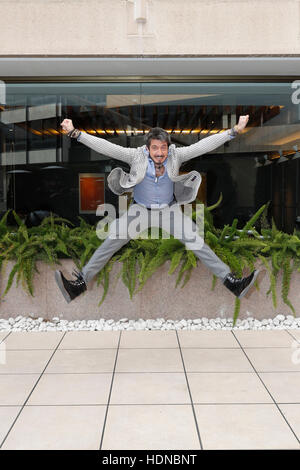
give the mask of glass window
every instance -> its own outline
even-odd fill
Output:
[[[80,199],[79,174],[102,174],[104,183],[104,199],[117,205],[117,197],[107,187],[106,178],[113,167],[121,167],[127,172],[130,168],[124,163],[99,154],[80,143],[63,135],[60,124],[64,118],[72,119],[74,126],[90,134],[127,147],[136,147],[144,145],[146,133],[153,127],[160,126],[169,132],[173,143],[177,146],[187,146],[236,124],[240,115],[249,114],[249,122],[243,134],[206,155],[200,156],[182,165],[180,172],[186,172],[195,169],[205,175],[205,199],[208,205],[215,203],[222,192],[223,202],[215,212],[216,225],[222,226],[238,216],[241,226],[263,204],[270,200],[270,213],[280,228],[291,232],[300,218],[299,195],[299,155],[297,151],[300,145],[300,109],[292,82],[253,82],[239,81],[225,82],[221,80],[209,82],[117,82],[113,83],[75,82],[6,83],[6,102],[0,106],[0,208],[1,213],[12,207],[23,216],[37,210],[52,211],[77,223],[80,205],[84,202]],[[88,210],[82,215],[93,224],[96,220],[95,214]],[[204,192],[199,191],[198,197],[204,197]]]

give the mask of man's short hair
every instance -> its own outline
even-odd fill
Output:
[[[152,139],[156,139],[165,142],[167,142],[168,146],[171,144],[171,139],[168,133],[163,129],[159,127],[155,127],[151,129],[146,135],[145,142],[146,140],[146,145],[149,149],[151,142]]]

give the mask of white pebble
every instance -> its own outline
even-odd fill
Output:
[[[249,316],[245,319],[238,319],[233,327],[233,318],[222,318],[218,317],[209,319],[206,317],[191,319],[184,318],[175,320],[168,318],[144,319],[140,318],[136,320],[125,318],[118,320],[109,319],[87,320],[67,320],[54,317],[50,320],[46,320],[41,317],[37,318],[32,318],[18,315],[16,318],[0,319],[0,331],[4,332],[15,331],[105,331],[132,330],[159,330],[163,331],[172,330],[230,330],[234,329],[247,330],[264,330],[300,329],[300,317],[296,317],[288,315],[279,314],[274,318],[263,319],[259,320]]]

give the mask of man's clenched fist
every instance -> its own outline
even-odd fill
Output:
[[[245,128],[247,124],[249,119],[249,115],[244,115],[239,117],[239,121],[237,125],[235,126],[238,132],[240,132]]]
[[[72,121],[73,120],[68,119],[64,119],[61,124],[62,127],[64,131],[69,132],[73,130],[74,128]]]

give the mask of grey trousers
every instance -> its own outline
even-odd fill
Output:
[[[194,253],[209,270],[219,278],[223,280],[230,272],[229,266],[222,262],[198,234],[196,225],[194,221],[183,213],[179,205],[176,202],[162,209],[151,209],[150,211],[138,204],[131,204],[126,212],[119,218],[114,220],[109,227],[108,235],[83,268],[82,273],[84,280],[88,284],[92,279],[105,265],[108,261],[117,251],[131,240],[142,235],[143,231],[146,235],[144,238],[148,238],[148,227],[159,227],[163,229],[163,238],[169,238],[169,234],[171,234],[185,245],[187,249],[191,249]],[[152,238],[158,238],[158,231],[157,234]]]

